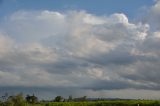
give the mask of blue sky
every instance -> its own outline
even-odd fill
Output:
[[[18,10],[51,10],[58,11],[77,10],[84,10],[91,13],[96,14],[103,15],[107,15],[109,14],[118,12],[119,13],[124,13],[130,17],[133,17],[139,9],[140,9],[145,6],[146,7],[153,5],[153,0],[118,0],[120,1],[114,0],[102,0],[98,1],[88,0],[60,0],[62,1],[56,0],[18,0],[2,0],[0,8],[0,12],[1,16],[4,16]]]
[[[78,97],[86,95],[88,97],[94,97],[123,98],[160,99],[160,70],[160,52],[159,48],[160,42],[160,0],[89,0],[0,0],[0,96],[6,92],[10,94],[21,92],[25,94],[31,94],[33,93],[44,99],[51,99],[57,95]]]

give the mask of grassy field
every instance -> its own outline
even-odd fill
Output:
[[[88,102],[90,101],[86,102],[43,102],[35,104],[31,104],[25,103],[22,105],[14,105],[10,104],[6,105],[0,105],[1,106],[160,106],[160,99],[159,101],[157,100],[158,101],[154,100],[116,100],[114,101],[94,101]]]
[[[28,106],[160,106],[160,101],[150,100],[116,100],[114,101],[101,101],[85,102],[53,102],[43,103],[32,105],[25,105]]]

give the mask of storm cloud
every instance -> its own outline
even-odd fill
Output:
[[[137,90],[135,89],[143,90],[160,91],[160,78],[159,80],[160,72],[160,52],[159,48],[160,42],[160,31],[158,22],[159,22],[160,16],[158,11],[160,7],[158,0],[155,5],[148,10],[149,17],[145,23],[140,21],[135,23],[130,21],[126,15],[122,13],[117,13],[106,16],[99,16],[88,13],[84,11],[73,11],[61,12],[45,10],[41,11],[18,11],[7,17],[1,22],[0,31],[0,87],[19,87],[25,91],[28,87],[32,87],[29,89],[50,89],[54,88],[54,94],[56,95],[56,89],[68,89],[68,93],[64,92],[60,94],[69,95],[70,92],[78,96],[77,91],[89,91],[91,96],[93,92],[100,92],[113,90]]]

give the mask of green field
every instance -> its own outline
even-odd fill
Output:
[[[24,105],[19,105],[22,106],[160,106],[160,101],[152,100],[115,100],[113,101],[93,101],[89,102],[91,101],[85,102],[49,102],[45,103],[41,102],[36,104],[32,104],[24,103]],[[0,106],[16,106],[12,104],[5,105],[1,104]]]
[[[38,98],[36,96],[32,95],[33,96],[28,95],[24,98],[23,94],[16,94],[18,95],[10,96],[3,97],[2,101],[0,101],[0,106],[160,106],[160,100],[103,100],[99,101],[101,100],[91,101],[87,100],[86,96],[78,98],[72,98],[70,95],[68,99],[64,99],[60,96],[55,97],[54,102],[40,101],[38,101]],[[72,102],[68,102],[71,100],[72,100]],[[63,101],[65,102],[62,102]]]
[[[100,101],[84,102],[50,102],[46,103],[32,104],[25,104],[25,106],[160,106],[160,101],[152,100],[116,100],[114,101]]]

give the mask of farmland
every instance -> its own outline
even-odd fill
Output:
[[[24,95],[20,93],[20,94],[10,96],[6,95],[7,96],[2,96],[0,103],[0,106],[160,106],[160,100],[137,100],[127,99],[129,100],[123,99],[111,99],[113,100],[105,99],[90,99],[85,96],[77,98],[73,98],[72,96],[67,97],[69,98],[64,98],[61,96],[56,96],[53,100],[49,101],[43,100],[38,100],[38,96],[37,98],[33,93],[33,95],[29,95],[23,96]]]
[[[68,102],[64,103],[66,102],[62,103],[50,103],[44,104],[47,106],[139,106],[137,105],[142,106],[155,106],[159,105],[158,106],[160,105],[160,101],[148,100],[122,100],[118,101],[120,100],[117,100],[113,101],[96,101],[92,102],[94,101],[90,102]]]
[[[21,106],[160,106],[160,101],[154,100],[113,100],[115,101],[109,100],[105,100],[107,101],[90,101],[86,102],[88,101],[84,102],[41,102],[34,104],[25,103],[22,105],[18,105]],[[19,106],[17,105],[10,104],[6,105],[3,105],[1,104],[0,106]]]

